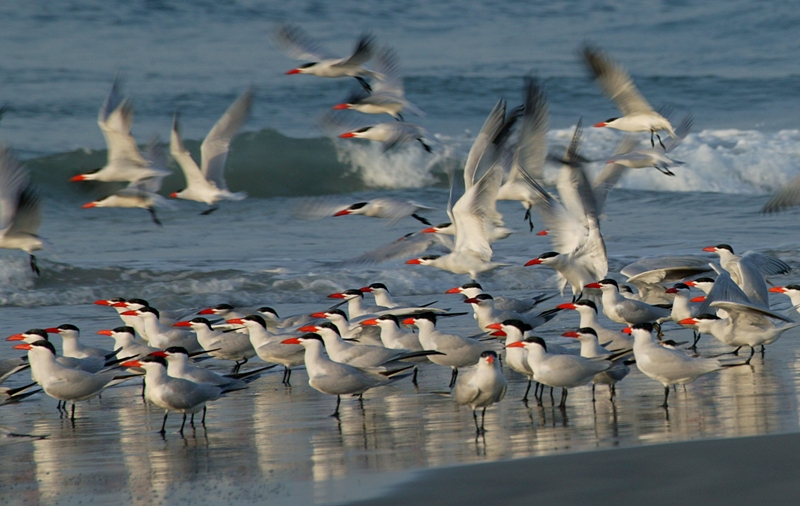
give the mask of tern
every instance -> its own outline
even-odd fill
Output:
[[[664,401],[661,407],[668,408],[669,386],[677,384],[685,385],[692,382],[700,376],[720,370],[723,366],[719,360],[710,358],[695,358],[678,349],[663,346],[656,342],[653,336],[653,326],[649,323],[639,323],[632,326],[632,334],[634,338],[634,344],[633,351],[638,369],[647,376],[661,383],[664,387]]]
[[[498,331],[506,335],[506,339],[505,344],[506,348],[505,361],[513,370],[527,377],[528,381],[527,387],[522,402],[527,404],[529,391],[534,377],[533,371],[530,366],[527,359],[527,350],[523,347],[513,347],[509,348],[509,344],[522,341],[527,333],[533,329],[530,325],[520,320],[511,319],[500,322],[488,325],[488,329]]]
[[[651,305],[640,301],[625,298],[620,294],[618,285],[616,281],[612,279],[605,279],[584,286],[602,290],[602,299],[603,311],[606,316],[613,321],[628,325],[639,323],[653,322],[668,319],[670,315],[669,309]]]
[[[599,358],[606,358],[612,356],[612,352],[605,347],[600,345],[598,341],[598,336],[594,329],[589,327],[581,328],[577,331],[569,331],[562,334],[562,336],[576,338],[581,342],[581,357],[592,359]],[[594,376],[592,383],[592,400],[595,401],[595,388],[596,384],[606,384],[609,386],[610,400],[614,401],[616,394],[615,384],[625,377],[630,372],[630,368],[625,364],[623,360],[618,359],[613,361],[614,365],[608,369]]]
[[[654,146],[649,149],[638,149],[621,154],[614,155],[608,162],[622,165],[626,167],[635,169],[639,168],[654,167],[665,175],[672,176],[676,175],[670,169],[676,166],[683,165],[684,162],[672,159],[667,154],[676,148],[684,139],[688,134],[693,123],[693,119],[691,114],[687,114],[675,130],[675,138],[668,139],[662,146],[656,147]]]
[[[493,297],[495,309],[502,311],[511,311],[519,313],[524,313],[531,310],[540,303],[553,297],[553,295],[548,295],[543,293],[534,296],[528,299],[517,299],[500,296]],[[444,294],[459,294],[463,295],[465,299],[476,297],[485,292],[480,284],[476,282],[470,282],[447,290]],[[474,315],[476,319],[478,315]]]
[[[403,121],[402,111],[406,111],[418,116],[425,116],[424,112],[405,98],[403,82],[398,59],[395,52],[390,47],[384,47],[377,51],[374,58],[376,77],[372,84],[372,92],[354,93],[343,102],[334,106],[334,110],[348,109],[367,114],[389,114],[398,120]]]
[[[510,311],[501,311],[495,308],[493,297],[487,293],[483,293],[467,299],[462,302],[471,304],[479,327],[484,331],[488,330],[490,324],[512,319],[524,321],[533,328],[540,326],[552,319],[557,315],[557,311],[548,310],[535,315],[525,313],[521,314]]]
[[[73,402],[70,419],[74,421],[75,409],[75,403],[95,397],[108,387],[126,380],[129,377],[117,378],[115,371],[109,371],[92,373],[64,366],[56,360],[55,348],[50,342],[43,340],[15,345],[14,349],[27,350],[30,364],[36,381],[48,395],[65,404],[69,401]]]
[[[547,345],[540,337],[532,336],[524,340],[507,345],[509,348],[523,347],[527,350],[529,363],[536,381],[544,385],[562,388],[562,395],[559,407],[565,407],[568,391],[567,389],[587,384],[599,373],[607,370],[613,366],[612,361],[600,359],[589,359],[569,354],[551,354],[547,352]]]
[[[74,176],[69,181],[135,182],[149,178],[169,176],[169,172],[162,168],[154,166],[143,157],[134,138],[130,135],[133,122],[133,105],[127,98],[123,99],[121,95],[121,81],[118,77],[114,82],[111,91],[99,112],[98,123],[107,143],[108,158],[105,166],[92,172]]]
[[[281,341],[286,345],[302,345],[305,349],[304,360],[309,379],[309,385],[320,392],[337,396],[337,402],[335,411],[331,416],[338,418],[341,395],[361,395],[371,388],[386,384],[405,376],[402,372],[408,368],[379,372],[373,372],[331,360],[325,351],[325,347],[322,337],[313,333],[308,333],[298,337],[291,338]]]
[[[588,45],[583,48],[583,58],[593,76],[605,95],[614,102],[623,114],[622,117],[612,118],[606,121],[597,123],[594,127],[606,127],[629,132],[651,132],[651,145],[655,147],[654,136],[658,138],[661,147],[666,148],[657,132],[665,129],[674,140],[677,136],[670,122],[660,114],[656,112],[638,90],[627,71],[619,64],[599,49]]]
[[[69,324],[62,324],[57,327],[47,328],[44,330],[48,333],[59,334],[62,339],[62,355],[66,357],[82,358],[95,357],[103,358],[114,355],[113,350],[102,349],[85,345],[79,342],[80,331],[75,325]]]
[[[197,334],[197,341],[210,356],[222,360],[231,360],[235,362],[232,373],[238,373],[240,368],[251,358],[255,356],[256,352],[251,344],[249,336],[236,332],[223,332],[214,329],[208,319],[201,317],[196,317],[191,320],[176,322],[173,327],[190,328]]]
[[[164,325],[159,321],[159,312],[155,308],[149,307],[144,307],[134,310],[128,310],[119,314],[122,316],[139,316],[143,321],[143,326],[145,330],[147,340],[149,345],[163,350],[171,346],[181,346],[192,352],[199,351],[203,349],[195,337],[191,332],[178,328],[171,328]]]
[[[211,370],[194,366],[189,361],[189,354],[183,347],[171,347],[166,350],[151,352],[149,356],[162,356],[166,359],[168,364],[167,373],[170,377],[186,379],[196,383],[204,383],[218,386],[225,392],[246,388],[248,383],[258,378],[259,373],[277,366],[277,363],[268,366],[237,374],[221,375]]]
[[[766,276],[787,273],[791,271],[791,267],[781,260],[771,256],[753,252],[748,252],[743,255],[736,255],[729,244],[720,244],[706,247],[702,250],[719,254],[721,267],[730,273],[731,278],[742,290],[747,296],[752,304],[769,309],[768,288],[766,282]]]
[[[358,202],[350,205],[343,209],[336,211],[332,216],[360,215],[390,220],[391,225],[406,217],[412,217],[426,225],[431,226],[431,223],[425,218],[419,215],[418,213],[433,209],[415,202],[395,199],[385,197],[381,197],[366,201]]]
[[[318,42],[310,37],[300,27],[289,24],[284,24],[276,31],[275,40],[277,45],[292,58],[300,60],[311,60],[312,62],[293,69],[286,72],[286,74],[308,74],[323,77],[333,78],[350,76],[356,78],[365,90],[369,92],[372,88],[363,76],[373,77],[377,75],[362,66],[372,58],[374,43],[374,38],[368,34],[362,35],[357,42],[354,51],[349,57],[341,58],[330,54],[320,46]]]
[[[282,383],[290,387],[291,368],[304,364],[304,350],[299,344],[295,346],[288,346],[281,343],[284,337],[271,334],[267,329],[267,324],[264,318],[259,315],[249,315],[242,318],[229,319],[227,323],[243,325],[247,328],[250,342],[259,358],[269,363],[276,363],[284,366],[284,372]]]
[[[142,358],[121,363],[122,367],[140,367],[146,371],[145,382],[146,380],[145,395],[146,400],[165,410],[165,414],[159,433],[164,434],[167,418],[170,411],[176,411],[183,414],[183,420],[179,433],[183,434],[187,413],[194,414],[203,411],[201,423],[205,425],[206,402],[217,400],[224,391],[221,387],[205,383],[196,383],[186,379],[170,377],[167,373],[168,362],[163,356],[147,356]]]
[[[497,353],[489,350],[482,353],[477,365],[461,374],[458,378],[452,390],[453,397],[458,404],[469,406],[472,410],[477,435],[481,435],[486,432],[484,425],[486,408],[503,399],[507,388],[507,382],[501,371]],[[477,418],[477,410],[482,408],[480,427]]]
[[[211,129],[201,145],[201,163],[199,167],[183,144],[180,136],[178,115],[174,117],[171,136],[170,152],[182,169],[188,187],[180,191],[171,193],[171,197],[206,203],[211,207],[200,214],[206,215],[218,209],[216,203],[221,200],[243,200],[247,195],[243,192],[233,193],[229,191],[224,175],[231,140],[248,118],[253,99],[253,88],[248,88],[233,103]]]
[[[556,309],[569,310],[576,310],[580,315],[579,328],[592,328],[595,332],[601,345],[614,350],[630,349],[633,345],[633,339],[629,338],[627,334],[605,328],[597,320],[598,310],[596,304],[592,301],[583,299],[572,303],[559,304]]]
[[[789,297],[792,305],[794,309],[800,312],[800,285],[796,284],[789,284],[791,285],[769,287],[768,291],[774,293],[781,293]]]
[[[44,243],[37,233],[41,223],[41,208],[40,199],[30,180],[28,171],[16,158],[8,147],[0,144],[0,248],[7,249],[18,249],[28,253],[30,260],[30,268],[37,276],[41,273],[33,252],[43,248]]]

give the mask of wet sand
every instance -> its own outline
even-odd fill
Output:
[[[800,489],[797,471],[800,466],[800,433],[768,436],[665,444],[645,447],[580,453],[447,468],[418,473],[412,480],[393,486],[391,491],[377,498],[347,503],[356,506],[422,504],[426,506],[480,504],[526,505],[537,504],[562,505],[608,505],[631,504],[700,506],[713,505],[796,504]]]

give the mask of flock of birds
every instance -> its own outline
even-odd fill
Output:
[[[110,299],[95,302],[116,309],[123,325],[97,333],[114,339],[114,346],[102,350],[81,344],[75,325],[31,330],[7,338],[28,356],[0,361],[0,381],[30,367],[33,384],[1,391],[0,403],[13,403],[42,390],[64,410],[70,401],[74,420],[75,403],[100,395],[106,388],[143,376],[142,397],[165,410],[162,434],[171,411],[183,414],[182,433],[188,415],[204,412],[206,404],[257,379],[267,368],[284,366],[283,383],[290,386],[292,369],[304,365],[311,388],[337,397],[335,417],[343,395],[360,396],[369,389],[388,384],[437,366],[451,367],[449,389],[456,402],[472,409],[477,434],[483,433],[485,409],[503,399],[508,385],[500,362],[529,379],[524,402],[535,382],[534,398],[541,405],[545,386],[562,389],[560,408],[566,405],[568,389],[593,384],[608,384],[611,400],[632,366],[663,385],[666,409],[671,385],[685,385],[706,374],[749,363],[757,347],[763,349],[800,322],[770,308],[769,292],[784,293],[800,309],[800,285],[768,287],[767,276],[789,273],[790,267],[780,259],[753,252],[738,256],[726,243],[704,248],[720,257],[718,264],[701,255],[644,259],[621,269],[624,285],[611,278],[599,220],[608,194],[628,169],[655,168],[668,176],[681,163],[669,155],[691,130],[692,116],[687,114],[677,127],[649,105],[623,67],[600,49],[586,44],[581,55],[594,80],[623,115],[593,125],[629,132],[592,182],[578,153],[581,136],[580,121],[561,164],[554,194],[542,186],[547,149],[548,104],[537,81],[526,79],[523,106],[509,109],[502,99],[494,106],[469,151],[461,178],[452,173],[447,223],[432,226],[349,261],[367,263],[414,256],[405,263],[433,267],[469,276],[471,281],[449,290],[471,305],[478,329],[471,337],[438,331],[437,322],[463,313],[396,302],[382,282],[330,295],[342,303],[312,314],[281,318],[268,306],[246,314],[225,303],[188,316],[158,310],[142,299]],[[375,49],[374,37],[363,35],[348,58],[331,57],[296,26],[286,25],[277,30],[277,42],[290,56],[314,61],[286,73],[356,78],[362,89],[332,109],[391,115],[395,120],[342,131],[338,137],[369,139],[389,149],[404,143],[420,143],[426,151],[432,150],[421,127],[404,122],[403,112],[422,115],[422,111],[406,99],[396,57],[390,48]],[[127,207],[148,209],[158,224],[155,209],[167,201],[157,193],[168,171],[165,152],[155,140],[143,156],[130,133],[133,111],[117,80],[100,112],[99,124],[108,144],[108,163],[97,171],[75,176],[72,181],[128,182],[127,188],[83,207]],[[540,307],[554,296],[542,294],[524,300],[491,296],[475,279],[506,264],[493,261],[493,244],[511,235],[496,207],[497,200],[519,200],[533,232],[532,211],[539,215],[554,249],[531,260],[525,265],[544,265],[556,270],[561,296],[569,285],[572,300],[544,310]],[[219,200],[241,200],[246,194],[229,192],[223,174],[231,139],[246,120],[254,95],[249,88],[230,107],[203,140],[199,167],[181,141],[177,114],[171,132],[170,152],[185,174],[188,188],[170,196],[207,203],[211,213]],[[5,147],[0,153],[0,205],[3,219],[0,247],[22,249],[31,255],[31,267],[38,272],[33,251],[40,249],[38,199],[24,168]],[[431,226],[422,215],[431,208],[415,203],[382,198],[324,210],[320,215],[362,215],[393,220],[413,217]],[[580,347],[559,346],[534,335],[535,330],[569,309],[580,313],[579,328],[562,334],[580,342]],[[750,348],[749,358],[701,357],[695,352],[701,334],[708,334],[734,349]],[[800,183],[789,184],[764,207],[769,212],[797,204]],[[691,346],[662,339],[662,326],[670,322],[695,332]],[[230,374],[220,374],[196,364],[208,359],[235,362]],[[324,120],[329,127],[341,129],[349,123],[333,112]],[[244,371],[239,369],[256,356],[269,365]],[[649,145],[640,148],[632,134],[650,133]],[[49,334],[61,335],[61,355],[50,341]],[[608,328],[597,319],[600,311],[619,328]],[[445,255],[418,255],[433,248],[445,249]],[[365,293],[375,296],[373,307],[364,302]],[[374,58],[374,71],[363,66]],[[691,289],[704,293],[692,298]]]

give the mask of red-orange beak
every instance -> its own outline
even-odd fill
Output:
[[[706,300],[706,296],[698,296],[690,299],[691,302],[700,303],[705,302]]]
[[[339,135],[340,138],[353,138],[355,137],[355,133],[351,132],[347,132]]]
[[[293,338],[289,338],[282,341],[281,340],[281,344],[297,344],[297,345],[301,344],[299,338],[295,337]]]
[[[538,258],[535,258],[525,263],[524,266],[538,265],[542,264],[542,260]]]
[[[421,260],[417,258],[413,259],[412,259],[405,262],[407,264],[421,264]]]
[[[72,177],[68,180],[71,182],[75,182],[82,181],[86,178],[85,177],[84,175],[77,175]]]
[[[131,361],[127,361],[120,364],[121,367],[131,368],[134,367],[142,367],[142,363],[138,360],[133,360]]]
[[[138,312],[135,310],[128,310],[121,313],[120,314],[120,315],[125,316],[139,316]]]
[[[378,320],[374,318],[373,318],[362,321],[361,324],[363,326],[373,326],[378,325]]]
[[[678,324],[683,325],[695,325],[699,322],[694,318],[687,318],[679,321]]]
[[[712,246],[708,246],[710,247],[705,247],[701,250],[708,252],[716,252],[716,247]]]
[[[505,331],[501,330],[496,330],[498,331],[491,332],[490,335],[494,337],[507,337],[507,333]]]
[[[10,336],[6,338],[6,341],[21,341],[25,339],[21,333],[19,334],[15,334]]]
[[[342,293],[336,293],[328,295],[328,298],[343,299],[345,298],[345,295]]]
[[[445,294],[456,294],[461,293],[461,288],[459,287],[455,287],[446,291]]]
[[[786,289],[784,287],[780,286],[774,286],[776,287],[771,287],[769,288],[769,292],[776,293],[786,293]]]
[[[300,72],[301,71],[297,68],[289,70],[285,73],[286,75],[299,74]]]
[[[99,335],[112,336],[113,332],[110,330],[100,330],[96,332]]]
[[[603,127],[607,126],[607,122],[599,122],[593,125],[595,127]]]
[[[226,323],[235,324],[244,324],[244,321],[240,318],[234,318],[226,321],[228,322]]]
[[[13,349],[25,350],[29,350],[33,348],[32,347],[30,344],[26,343],[22,343],[13,346]]]
[[[305,325],[307,326],[303,326],[298,329],[299,332],[316,332],[320,328],[314,325]]]
[[[632,333],[632,328],[628,327],[627,327],[623,329],[622,328],[621,332],[626,334],[631,335]]]
[[[563,337],[578,338],[579,336],[578,332],[574,331],[568,331],[561,334]]]
[[[603,288],[602,287],[602,285],[598,282],[593,282],[595,283],[590,283],[584,286],[584,288],[599,289]]]
[[[176,327],[190,327],[192,326],[190,322],[188,321],[180,321],[175,323],[171,326]]]
[[[502,328],[502,324],[498,322],[494,323],[492,323],[488,325],[487,326],[488,329],[501,330]]]
[[[334,106],[333,105],[333,110],[340,110],[349,109],[351,106],[349,104],[343,103],[341,103]]]
[[[407,318],[402,321],[402,323],[405,325],[411,325],[415,324],[415,318]]]
[[[555,307],[558,309],[577,310],[577,306],[573,303],[562,303]]]
[[[327,318],[327,314],[324,312],[315,312],[309,315],[309,316],[313,318],[323,319]]]
[[[517,348],[517,347],[521,348],[524,347],[524,343],[521,341],[517,341],[519,342],[512,343],[505,346],[507,348],[513,347]]]
[[[214,309],[212,308],[207,308],[198,312],[197,314],[202,315],[214,315],[215,313]]]
[[[87,208],[93,208],[97,206],[98,205],[94,202],[90,202],[83,205],[82,204],[82,208],[86,209]]]

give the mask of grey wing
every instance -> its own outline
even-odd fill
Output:
[[[595,197],[587,176],[583,168],[577,161],[578,157],[577,152],[580,141],[582,128],[579,120],[567,152],[563,160],[565,162],[559,172],[557,180],[557,188],[563,204],[569,212],[582,221],[585,217],[592,221],[597,221],[597,209]]]
[[[98,123],[105,123],[113,111],[117,109],[123,101],[121,94],[122,80],[119,74],[115,79],[111,90],[99,112],[98,117]]]
[[[749,298],[735,282],[731,278],[729,273],[725,270],[714,268],[719,273],[710,292],[699,308],[697,314],[711,313],[711,303],[717,301],[724,301],[741,303],[750,305],[752,304]]]
[[[612,163],[605,166],[594,180],[593,185],[597,212],[601,214],[608,195],[613,188],[629,169],[621,164]],[[615,150],[614,154],[625,153],[635,148],[636,142],[632,136],[625,136],[620,142]]]
[[[760,213],[771,213],[781,211],[791,207],[800,206],[800,176],[789,182],[776,192],[762,208]]]
[[[450,237],[440,234],[426,234],[419,232],[415,232],[406,235],[390,243],[351,259],[336,263],[343,265],[347,264],[366,265],[415,256],[437,246],[448,251],[452,251],[453,247],[453,242]]]
[[[569,253],[581,245],[587,236],[587,230],[583,223],[569,213],[560,202],[559,202],[526,172],[521,172],[523,177],[534,191],[536,200],[532,203],[544,221],[549,232],[548,236],[557,252],[564,253]]]
[[[671,151],[681,143],[685,138],[687,136],[693,125],[693,114],[688,113],[675,130],[675,138],[670,137],[664,144],[664,152],[667,153]]]
[[[376,73],[379,74],[378,78],[372,85],[373,93],[384,93],[401,97],[404,95],[404,89],[399,60],[395,52],[389,47],[384,47],[375,53],[374,64]]]
[[[247,119],[252,105],[253,95],[252,86],[239,96],[212,128],[201,145],[201,171],[207,179],[214,182],[220,190],[228,189],[224,177],[225,164],[231,140]]]
[[[588,45],[583,48],[583,56],[586,63],[605,95],[612,100],[624,115],[653,112],[653,108],[641,94],[636,87],[631,77],[624,68],[602,51],[597,48]]]
[[[481,160],[486,152],[489,145],[501,130],[505,121],[506,106],[505,101],[501,99],[496,103],[474,141],[467,158],[464,169],[464,175],[465,189],[470,188],[475,182],[476,173]]]
[[[480,389],[471,383],[471,379],[475,372],[474,370],[467,370],[469,371],[464,371],[454,387],[452,393],[454,398],[459,404],[464,405],[468,404],[475,400],[481,393]]]
[[[312,60],[317,61],[335,58],[337,57],[329,53],[314,39],[298,26],[290,24],[283,24],[276,30],[274,38],[276,45],[288,55],[293,58],[300,60]]]
[[[747,252],[742,257],[740,264],[744,263],[755,267],[765,276],[790,273],[791,267],[785,262],[773,256],[752,252]]]
[[[371,59],[372,57],[374,42],[374,37],[370,34],[367,33],[362,35],[357,42],[354,51],[350,57],[335,65],[338,66],[358,66],[362,65]]]
[[[417,125],[404,122],[395,122],[387,124],[391,127],[392,134],[387,140],[382,143],[382,150],[385,152],[402,143],[412,141],[424,137],[425,131]]]
[[[524,171],[533,178],[541,179],[547,155],[547,143],[546,136],[549,120],[548,107],[546,99],[536,80],[528,77],[526,81],[525,106],[515,151],[512,172],[508,179],[514,179],[521,178],[518,171]]]
[[[750,304],[726,301],[718,301],[711,303],[712,307],[720,308],[726,310],[733,320],[735,325],[738,321],[750,324],[758,324],[760,318],[767,317],[780,320],[791,323],[793,320],[781,314],[773,312],[761,307],[754,306]]]
[[[668,257],[661,257],[643,258],[622,268],[619,272],[628,277],[628,281],[640,280],[646,283],[654,283],[680,281],[689,277],[712,271],[707,258],[696,256],[670,256]]]
[[[6,146],[0,144],[0,211],[2,214],[2,222],[0,222],[0,230],[6,229],[14,222],[18,210],[21,206],[20,202],[25,191],[29,186],[29,173],[25,168],[17,159],[11,150]]]
[[[30,235],[36,235],[41,223],[41,212],[40,197],[32,185],[28,185],[20,195],[18,202],[14,220],[10,225],[9,234],[20,233]]]

